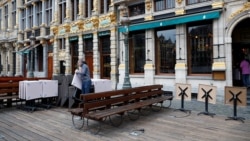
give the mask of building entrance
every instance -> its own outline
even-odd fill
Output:
[[[232,34],[232,59],[233,81],[233,86],[243,86],[241,72],[240,66],[240,62],[245,58],[249,60],[250,60],[250,27],[249,29],[250,22],[250,18],[249,18],[240,22],[235,28]]]

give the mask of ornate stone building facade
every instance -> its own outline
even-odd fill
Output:
[[[123,84],[127,68],[132,87],[150,84],[163,84],[165,90],[170,91],[175,91],[175,83],[185,83],[192,84],[192,92],[197,94],[199,84],[204,84],[217,86],[217,101],[224,102],[224,90],[225,86],[242,86],[239,68],[238,64],[241,56],[250,56],[250,31],[249,27],[250,21],[249,15],[250,11],[250,5],[248,0],[19,0],[0,0],[0,29],[1,75],[15,75],[13,76],[22,75],[28,77],[44,77],[56,75],[73,75],[76,67],[77,60],[82,58],[85,59],[89,66],[91,71],[92,78],[111,79],[113,88],[121,89]],[[126,19],[128,25],[121,25],[122,19]],[[128,39],[128,45],[124,44],[124,39]],[[128,58],[128,69],[125,65]]]

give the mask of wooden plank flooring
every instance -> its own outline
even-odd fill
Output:
[[[122,125],[118,127],[114,127],[108,124],[103,124],[101,131],[98,135],[94,135],[84,129],[78,130],[73,127],[71,119],[71,115],[66,108],[52,108],[48,110],[39,110],[31,113],[14,108],[5,108],[0,110],[0,141],[100,141],[130,141],[134,140],[139,141],[213,141],[250,141],[250,120],[245,120],[245,124],[239,121],[224,121],[228,117],[215,115],[213,118],[205,115],[197,115],[198,112],[193,111],[190,115],[179,111],[175,111],[172,109],[165,108],[158,112],[152,112],[146,116],[141,116],[138,120],[134,121],[129,120],[127,116],[124,116],[124,120]],[[139,131],[139,135],[130,135],[131,132],[138,129],[144,129],[144,133]]]

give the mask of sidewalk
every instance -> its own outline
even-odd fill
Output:
[[[225,120],[228,117],[233,117],[234,115],[234,109],[233,105],[215,104],[208,104],[208,112],[216,114],[214,117],[217,115],[220,116],[225,116]],[[192,101],[184,101],[184,109],[189,110],[197,112],[195,113],[205,112],[205,104],[206,103],[195,100],[190,100]],[[246,119],[250,120],[250,106],[242,107],[244,106],[238,106],[237,109],[237,117],[242,117]],[[176,109],[180,109],[181,107],[181,100],[173,99],[171,104],[170,108]],[[163,103],[164,107],[168,107],[169,105],[169,101],[167,101]]]

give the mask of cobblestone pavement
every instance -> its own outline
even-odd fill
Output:
[[[206,110],[210,113],[213,113],[219,116],[225,116],[225,118],[230,117],[234,117],[234,107],[233,105],[215,104],[208,104],[208,110]],[[184,109],[189,110],[191,110],[191,113],[196,112],[196,113],[205,112],[205,104],[206,103],[195,100],[190,100],[192,101],[184,101],[184,106],[183,104]],[[242,117],[248,120],[250,120],[250,106],[244,106],[246,107],[240,106],[238,106],[236,112],[236,116],[238,117]],[[173,99],[171,104],[170,107],[170,108],[177,109],[181,109],[181,100],[175,99]],[[163,103],[164,107],[168,107],[170,103],[170,102],[167,101]]]

